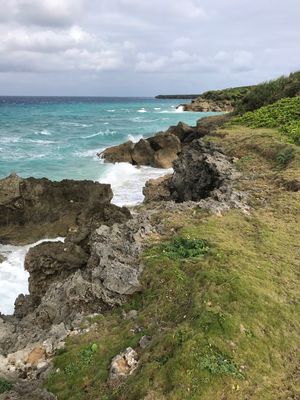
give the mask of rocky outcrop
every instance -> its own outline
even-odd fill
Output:
[[[36,381],[28,381],[22,380],[14,384],[11,390],[0,395],[0,400],[57,400],[57,397],[46,390],[40,387],[40,382]]]
[[[183,107],[184,111],[205,112],[224,112],[229,113],[234,111],[234,107],[232,102],[229,100],[216,100],[206,99],[200,96],[199,98],[193,99],[191,103],[189,104],[182,104],[178,107]]]
[[[172,180],[172,175],[169,174],[155,179],[151,179],[147,181],[144,188],[143,189],[144,199],[144,203],[149,203],[162,201],[166,201],[171,199],[170,184]]]
[[[20,295],[15,304],[15,314],[11,317],[4,317],[0,326],[0,354],[7,354],[26,347],[30,344],[39,343],[53,337],[53,328],[62,324],[69,329],[81,315],[103,312],[112,307],[123,303],[131,295],[141,289],[139,278],[142,268],[139,258],[145,236],[153,231],[146,215],[137,215],[131,219],[110,225],[102,224],[88,236],[88,244],[84,245],[85,241],[75,243],[67,236],[65,243],[43,243],[31,249],[26,258],[25,267],[30,273],[29,296]]]
[[[155,136],[145,139],[140,139],[140,141],[134,144],[130,141],[120,145],[109,148],[98,154],[99,157],[104,159],[107,162],[128,162],[134,165],[144,165],[159,168],[171,168],[174,160],[176,159],[182,148],[182,144],[187,139],[189,135],[193,134],[198,129],[195,127],[191,127],[181,122],[176,126],[172,126],[165,132],[158,132]]]
[[[92,181],[82,181],[64,180],[60,182],[53,182],[45,178],[40,179],[30,178],[25,179],[21,178],[16,175],[12,175],[4,179],[0,180],[0,242],[14,244],[25,242],[29,243],[45,237],[50,237],[65,236],[70,228],[80,225],[89,225],[91,221],[94,217],[99,217],[103,212],[104,207],[109,205],[113,195],[110,185],[97,183]]]
[[[178,159],[174,163],[174,173],[170,185],[172,198],[177,202],[190,201],[198,201],[209,196],[212,191],[226,185],[226,184],[232,177],[234,170],[229,158],[222,153],[221,150],[211,143],[205,143],[200,139],[193,141],[190,146],[185,148]]]
[[[200,139],[196,139],[184,147],[177,160],[173,163],[174,169],[174,173],[161,178],[149,180],[146,184],[143,190],[145,197],[144,203],[156,203],[162,206],[162,201],[165,201],[165,207],[176,212],[179,202],[185,207],[191,207],[197,205],[198,207],[209,210],[213,213],[219,214],[232,208],[240,208],[243,212],[248,213],[247,199],[245,194],[239,192],[234,189],[234,182],[239,176],[234,167],[231,158],[226,156],[220,148],[211,143],[205,143]]]
[[[134,147],[135,147],[133,142],[132,141],[128,141],[120,145],[114,146],[113,146],[104,150],[103,152],[97,153],[97,157],[104,158],[106,162],[114,163],[121,162],[125,162],[133,164],[132,163],[132,154]]]

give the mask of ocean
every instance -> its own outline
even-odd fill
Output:
[[[146,180],[165,174],[166,170],[156,169],[149,167],[136,167],[126,164],[108,164],[99,159],[96,154],[108,147],[130,140],[134,141],[151,136],[158,131],[166,130],[170,125],[175,125],[180,121],[193,125],[198,119],[213,113],[203,113],[183,112],[182,108],[176,109],[177,105],[188,100],[160,100],[152,98],[53,97],[52,97],[0,97],[0,179],[8,176],[12,171],[23,177],[46,177],[52,180],[73,179],[88,179],[111,184],[114,194],[113,202],[118,205],[131,205],[143,201],[142,188]],[[24,269],[24,258],[29,247],[2,245],[0,240],[0,253],[5,254],[8,259],[0,264],[0,312],[12,314],[14,301],[18,293],[28,293],[27,280],[28,276]]]

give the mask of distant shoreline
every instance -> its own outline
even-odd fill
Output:
[[[194,99],[199,97],[201,95],[199,94],[191,94],[187,95],[158,95],[154,97],[157,99]]]

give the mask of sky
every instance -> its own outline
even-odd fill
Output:
[[[200,93],[206,90],[259,83],[300,69],[300,0],[79,0],[0,0],[0,95],[151,96],[168,93],[173,94]]]

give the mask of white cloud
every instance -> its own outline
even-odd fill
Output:
[[[18,80],[22,83],[24,79],[22,72],[31,72],[30,77],[34,89],[34,81],[42,79],[37,73],[49,71],[53,85],[57,82],[55,77],[60,75],[62,88],[69,71],[76,71],[77,76],[95,76],[107,88],[119,85],[125,80],[124,87],[130,88],[140,79],[137,89],[140,94],[147,94],[147,90],[168,91],[184,91],[188,84],[186,91],[200,91],[207,88],[239,84],[254,83],[299,68],[299,52],[300,28],[298,17],[300,10],[300,0],[273,1],[271,9],[269,0],[211,0],[154,0],[150,1],[142,0],[0,0],[0,70],[10,77],[13,71],[17,71],[16,79],[1,80],[14,93],[18,92]],[[101,71],[112,71],[110,80],[102,76]],[[86,79],[82,88],[86,88]]]
[[[215,65],[210,61],[205,60],[204,58],[197,54],[189,53],[183,50],[176,50],[167,56],[160,56],[154,53],[139,53],[137,56],[136,70],[140,72],[163,73],[173,72],[177,73],[188,72],[215,72]]]

